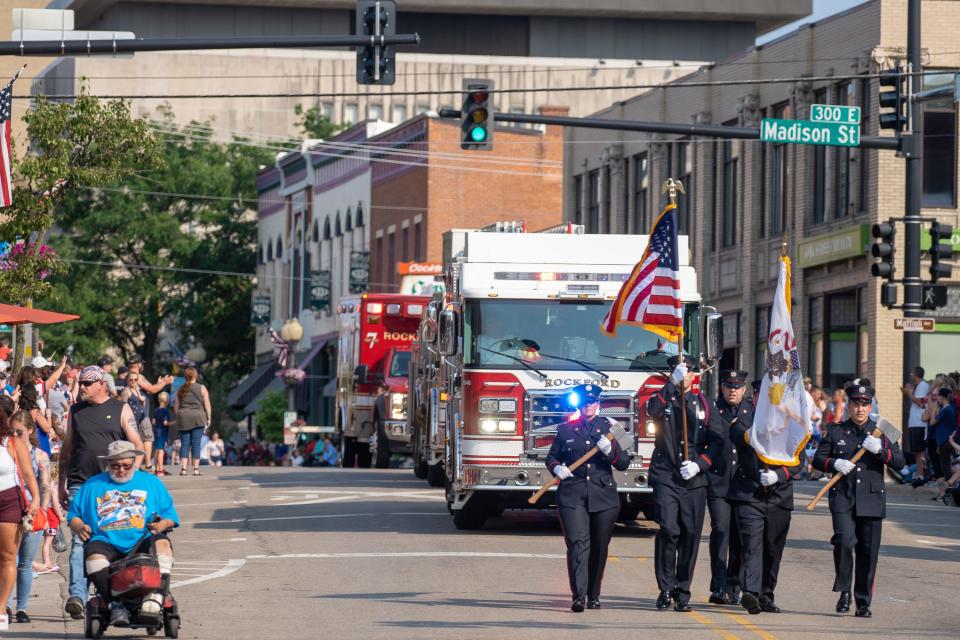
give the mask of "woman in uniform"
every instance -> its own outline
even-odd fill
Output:
[[[631,456],[622,449],[615,438],[607,438],[614,421],[599,416],[601,387],[587,383],[574,388],[567,397],[571,407],[580,409],[569,421],[558,426],[557,435],[546,459],[547,467],[560,482],[556,494],[556,504],[567,548],[567,565],[573,602],[570,610],[580,613],[586,608],[599,609],[602,577],[607,558],[609,543],[618,514],[620,504],[612,469],[627,470]],[[585,463],[572,472],[568,467],[595,447],[599,450]]]

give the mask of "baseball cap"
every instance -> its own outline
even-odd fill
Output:
[[[97,366],[102,367],[108,364],[113,364],[114,360],[110,356],[104,355],[99,358],[97,362]]]
[[[0,360],[0,373],[4,373],[10,370],[10,364],[8,361],[4,360]]]
[[[42,356],[37,356],[32,359],[30,364],[35,368],[40,369],[48,366],[52,366],[54,363],[48,360]]]

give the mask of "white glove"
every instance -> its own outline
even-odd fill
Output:
[[[700,471],[700,469],[696,462],[692,461],[686,461],[681,464],[680,472],[682,479],[686,481],[696,476]]]
[[[572,472],[568,468],[565,464],[559,464],[553,468],[553,472],[556,477],[560,480],[564,480],[569,478],[573,476]]]
[[[688,372],[687,368],[684,362],[680,362],[674,369],[671,376],[671,380],[675,386],[679,386],[680,384],[685,378]]]
[[[834,463],[834,467],[836,471],[840,472],[841,474],[846,475],[852,471],[855,467],[854,463],[849,460],[845,459],[837,459]]]
[[[605,437],[601,437],[596,443],[599,450],[605,455],[609,455],[612,450],[612,444],[610,440]]]
[[[874,454],[879,453],[882,445],[882,440],[872,435],[867,435],[861,444],[862,448]]]
[[[766,470],[760,472],[760,482],[762,486],[767,487],[773,486],[779,482],[779,478],[775,472],[771,470]]]

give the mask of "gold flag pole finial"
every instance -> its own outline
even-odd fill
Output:
[[[663,182],[661,193],[667,193],[671,204],[676,205],[678,194],[685,194],[684,186],[681,180],[672,178],[669,178]]]

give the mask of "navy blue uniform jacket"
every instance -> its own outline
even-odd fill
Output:
[[[619,498],[612,468],[625,472],[630,462],[630,455],[622,449],[615,438],[611,443],[612,447],[609,457],[599,451],[582,466],[572,471],[573,477],[561,481],[557,490],[556,503],[558,507],[576,507],[585,501],[588,512],[596,512],[619,506]],[[558,428],[556,437],[546,459],[547,468],[552,472],[557,465],[563,464],[569,466],[596,446],[597,439],[609,433],[611,425],[609,419],[598,415],[586,422],[583,418],[561,424]]]

